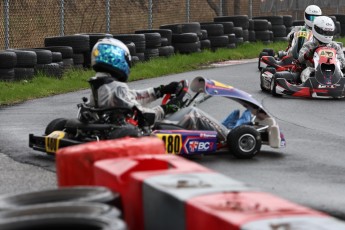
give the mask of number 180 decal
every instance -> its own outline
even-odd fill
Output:
[[[177,154],[180,153],[182,146],[182,136],[179,134],[156,134],[156,136],[163,140],[165,144],[166,152],[167,153]]]

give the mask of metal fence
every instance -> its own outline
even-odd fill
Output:
[[[5,49],[10,48],[25,48],[42,47],[44,44],[44,38],[51,36],[67,35],[79,33],[109,33],[113,34],[132,33],[136,30],[143,29],[159,28],[160,25],[176,23],[193,22],[202,22],[213,21],[214,16],[221,16],[239,14],[253,16],[269,15],[276,14],[281,11],[285,14],[293,14],[294,11],[303,10],[307,4],[315,3],[321,6],[334,7],[338,7],[334,13],[339,13],[339,7],[345,5],[345,0],[322,0],[316,1],[284,0],[192,0],[2,0],[0,3],[0,20],[2,20],[0,27],[0,46]],[[294,17],[298,18],[297,13]],[[287,9],[292,12],[286,12]]]

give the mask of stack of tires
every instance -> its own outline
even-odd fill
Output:
[[[14,68],[16,67],[17,63],[17,57],[15,52],[11,51],[0,51],[0,81],[15,81],[15,73]]]
[[[256,38],[255,31],[254,21],[253,19],[249,19],[248,37],[248,41],[251,42],[256,42]]]
[[[52,53],[52,62],[54,63],[58,63],[64,72],[65,71],[72,68],[73,68],[74,64],[73,57],[73,48],[69,46],[46,46],[48,47],[36,48],[37,49],[41,49],[50,50]]]
[[[255,33],[255,37],[256,41],[261,41],[266,44],[271,42],[271,34],[269,29],[270,27],[268,20],[264,19],[253,19],[254,29]]]
[[[273,37],[273,41],[287,41],[287,32],[286,27],[284,24],[283,16],[262,16],[258,17],[255,17],[255,19],[265,19],[269,21],[271,23],[272,27]]]
[[[229,38],[224,33],[224,28],[222,24],[218,24],[211,22],[209,23],[201,23],[201,29],[207,31],[207,38],[210,42],[210,46],[211,50],[215,50],[219,48],[226,48],[229,43]]]
[[[46,47],[53,46],[68,46],[72,47],[73,51],[72,57],[74,65],[72,66],[75,68],[82,68],[87,67],[87,59],[86,54],[88,54],[90,49],[90,36],[85,34],[76,34],[74,35],[61,36],[51,37],[46,37],[44,41],[44,43]]]
[[[211,48],[211,42],[208,38],[208,34],[207,30],[201,29],[201,35],[199,39],[200,39],[200,49],[203,50],[210,50]]]
[[[133,43],[135,44],[135,54],[134,56],[138,57],[133,60],[145,61],[146,40],[144,34],[116,34],[112,36],[126,44]],[[131,55],[134,54],[134,52],[132,52]]]
[[[132,42],[127,43],[125,44],[127,47],[130,53],[131,57],[131,64],[134,65],[140,61],[137,55],[136,54],[136,47],[134,43]]]
[[[104,187],[98,187],[79,186],[72,187],[16,194],[12,195],[2,195],[0,198],[0,229],[87,229],[104,229],[123,230],[127,229],[127,225],[121,218],[121,210],[114,205],[115,200],[119,198],[119,195],[113,193],[108,189]]]
[[[134,32],[137,34],[141,34],[154,33],[159,33],[161,37],[161,44],[158,48],[158,52],[160,57],[168,57],[174,54],[174,48],[172,45],[172,31],[169,29],[146,29],[142,30],[138,30]]]
[[[9,49],[9,51],[13,52],[16,54],[17,60],[16,64],[14,68],[14,78],[16,81],[25,80],[29,80],[33,78],[35,74],[35,67],[37,64],[37,56],[35,52],[34,51],[15,49]]]
[[[202,51],[201,50],[200,38],[202,37],[200,22],[190,22],[190,23],[174,24],[170,24],[162,25],[161,24],[160,29],[168,29],[172,31],[172,46],[174,47],[175,53],[188,54],[198,52]]]
[[[283,18],[283,22],[286,28],[286,32],[288,35],[291,31],[293,27],[293,17],[290,15],[284,15]]]
[[[304,26],[305,24],[304,20],[293,20],[292,24],[293,28],[295,26]]]
[[[37,75],[38,73],[42,73],[50,77],[61,78],[63,74],[63,66],[61,65],[62,59],[61,53],[54,53],[54,55],[52,51],[45,49],[24,49],[26,50],[35,52],[37,57],[37,63],[34,67],[34,74]],[[53,61],[53,56],[54,56],[54,60]]]
[[[217,22],[233,22],[234,27],[233,30],[234,35],[235,33],[236,39],[236,44],[241,44],[239,43],[247,42],[249,39],[249,19],[247,15],[239,15],[235,16],[219,16],[214,18],[214,21]]]
[[[159,57],[159,49],[157,48],[161,47],[161,37],[160,33],[154,32],[148,32],[150,33],[144,32],[136,32],[136,34],[142,34],[145,36],[146,46],[144,53],[144,57],[145,61],[148,61],[155,58]]]

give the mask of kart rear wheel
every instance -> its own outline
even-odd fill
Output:
[[[58,118],[53,120],[47,125],[47,126],[45,130],[45,134],[48,135],[54,131],[62,131],[65,127],[65,125],[67,121],[67,119],[63,118]]]
[[[241,125],[231,130],[227,137],[227,143],[229,147],[229,151],[237,158],[242,159],[248,159],[252,158],[259,152],[261,148],[262,142],[260,134],[254,127],[247,125]]]

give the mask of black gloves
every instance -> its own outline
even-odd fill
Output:
[[[176,112],[180,109],[182,105],[182,101],[181,100],[177,98],[174,98],[172,99],[166,104],[165,105],[161,105],[161,106],[163,109],[165,114],[168,114]]]
[[[162,85],[156,88],[154,88],[154,93],[155,91],[156,98],[159,98],[166,94],[174,94],[176,91],[179,85],[179,82],[172,82],[167,85]]]

